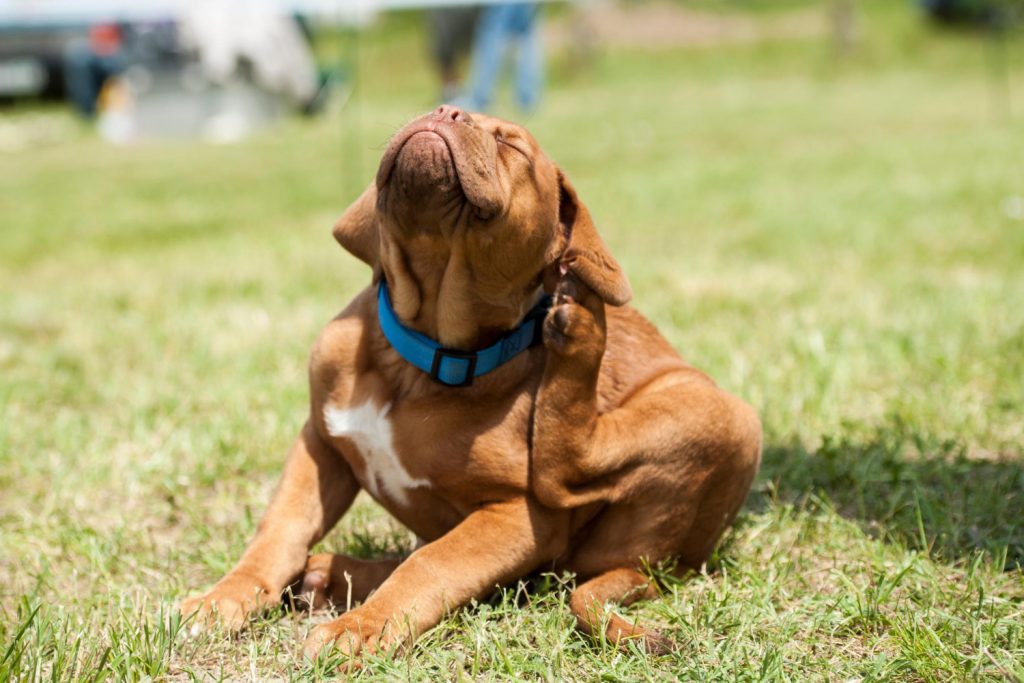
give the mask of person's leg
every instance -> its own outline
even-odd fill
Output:
[[[96,102],[101,82],[93,68],[94,56],[87,41],[71,41],[64,50],[63,61],[65,83],[69,99],[76,110],[81,115],[90,119],[96,112]]]
[[[84,117],[91,118],[97,114],[98,100],[103,86],[106,80],[123,72],[126,67],[124,53],[118,52],[107,55],[96,54],[87,41],[74,41],[68,45],[64,52],[64,77],[68,96],[76,110]]]
[[[441,102],[448,102],[454,95],[452,87],[456,80],[455,63],[455,49],[453,45],[451,26],[452,19],[451,8],[440,8],[427,11],[427,19],[432,55],[441,84]]]
[[[525,110],[532,110],[538,103],[543,85],[544,67],[541,39],[537,25],[537,16],[539,12],[539,6],[534,4],[522,4],[516,6],[516,15],[512,20],[518,34],[518,47],[516,77],[516,92],[518,105]]]
[[[469,90],[463,104],[465,108],[477,111],[486,110],[491,103],[495,86],[501,70],[507,39],[507,32],[506,28],[510,9],[514,9],[514,5],[493,5],[484,9],[479,20],[474,46]]]
[[[479,12],[477,7],[446,7],[428,11],[427,15],[432,53],[441,82],[441,102],[450,102],[459,96],[461,89],[459,66],[460,59],[468,55],[472,48]]]

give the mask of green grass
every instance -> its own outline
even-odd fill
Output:
[[[1024,194],[1024,65],[1019,41],[1009,49],[1014,108],[1009,115],[989,80],[990,50],[979,36],[931,32],[907,8],[868,4],[860,47],[848,62],[833,62],[826,37],[713,49],[610,49],[587,71],[574,74],[556,53],[545,106],[524,121],[568,172],[633,281],[637,304],[687,357],[760,410],[766,430],[765,462],[750,501],[706,574],[664,586],[665,598],[628,610],[676,637],[680,652],[660,659],[625,653],[574,633],[564,577],[543,576],[458,613],[393,659],[370,659],[365,679],[729,680],[1024,680],[1024,226],[1013,206]],[[305,356],[320,327],[370,278],[367,269],[333,245],[330,222],[370,179],[384,141],[402,122],[433,104],[415,23],[399,19],[340,49],[358,57],[361,81],[351,107],[324,120],[292,122],[239,146],[159,145],[117,150],[67,125],[62,142],[0,157],[0,679],[268,678],[318,676],[301,658],[299,644],[317,618],[273,613],[240,637],[180,638],[169,607],[228,570],[252,533],[306,409]],[[409,535],[362,497],[323,547],[368,556],[408,549]],[[18,111],[27,120],[59,114]]]

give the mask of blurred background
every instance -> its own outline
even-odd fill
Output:
[[[756,591],[764,565],[807,550],[795,575],[808,574],[823,555],[866,566],[887,547],[908,547],[936,557],[936,576],[979,551],[1001,570],[1024,563],[1024,50],[1021,0],[623,0],[447,6],[425,0],[347,0],[287,3],[0,0],[0,607],[26,619],[34,603],[54,625],[52,641],[38,636],[40,659],[74,633],[110,630],[113,643],[137,633],[130,617],[151,599],[176,599],[218,578],[236,558],[259,516],[308,405],[304,370],[309,347],[324,324],[370,281],[370,271],[332,242],[330,225],[370,181],[389,136],[408,120],[447,99],[523,122],[572,180],[633,282],[635,301],[686,358],[759,408],[767,434],[764,466],[731,552],[743,585]],[[411,541],[372,503],[363,500],[326,546],[363,556],[406,549]],[[845,656],[834,646],[804,650],[792,629],[756,630],[793,657]],[[812,517],[827,525],[827,552],[810,540],[772,551],[770,544]],[[972,677],[978,669],[928,669],[916,659],[910,666],[922,678]],[[964,644],[962,661],[988,668],[989,649]],[[907,606],[907,624],[926,617],[940,634],[942,615]],[[865,676],[856,653],[829,670]],[[73,595],[81,601],[58,619],[54,597]],[[762,615],[769,624],[800,617],[798,611]],[[108,613],[115,592],[125,614]],[[1003,663],[1017,656],[991,646]]]
[[[546,88],[565,98],[596,79],[615,87],[612,71],[625,54],[662,55],[665,69],[683,51],[708,62],[696,70],[730,79],[750,73],[728,55],[755,54],[781,66],[784,52],[805,61],[807,80],[823,87],[851,70],[911,64],[941,70],[929,53],[964,49],[960,62],[976,62],[988,91],[982,96],[992,118],[1012,114],[1014,72],[1024,11],[1023,0],[927,0],[890,4],[860,0],[571,0],[541,3],[456,0],[310,0],[243,2],[239,0],[0,0],[0,106],[5,118],[0,148],[9,151],[70,142],[93,129],[109,143],[126,144],[178,139],[222,143],[237,142],[300,115],[312,118],[325,114],[361,149],[358,138],[368,131],[356,110],[404,97],[411,112],[449,101],[472,110],[532,116],[539,108]],[[72,110],[85,125],[73,127],[62,111]],[[674,86],[686,85],[684,59]],[[650,71],[637,64],[637,77]]]
[[[737,391],[761,402],[780,437],[812,440],[843,420],[871,422],[923,403],[943,433],[971,426],[1000,444],[1021,435],[1018,416],[934,403],[928,378],[957,393],[972,385],[934,355],[973,353],[975,363],[995,363],[1006,354],[991,345],[1019,338],[1018,292],[1024,195],[1021,179],[1024,55],[1021,0],[638,0],[446,5],[428,0],[265,2],[158,0],[0,0],[0,253],[7,302],[0,314],[0,357],[6,376],[59,384],[63,371],[40,358],[35,369],[18,359],[61,347],[76,374],[109,359],[106,353],[66,348],[91,329],[99,340],[165,372],[179,343],[214,352],[219,334],[239,345],[294,330],[299,349],[366,278],[361,267],[331,246],[330,223],[371,179],[386,139],[406,121],[446,100],[520,120],[573,179],[635,281],[640,309],[664,323],[673,342]],[[1004,372],[969,373],[1001,407],[1018,403],[1001,395]],[[782,379],[809,383],[813,399],[767,399]],[[251,306],[260,335],[225,334],[246,321],[223,318]],[[292,316],[308,306],[319,312],[297,325],[282,324],[275,300]],[[89,317],[68,329],[66,315]],[[102,394],[105,380],[86,383]]]

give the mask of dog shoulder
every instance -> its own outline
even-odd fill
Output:
[[[334,318],[323,329],[312,346],[309,361],[309,376],[313,397],[329,395],[336,392],[338,382],[349,381],[368,364],[370,341],[367,334],[373,314],[373,287],[368,287],[361,292]]]

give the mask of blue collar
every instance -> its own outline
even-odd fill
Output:
[[[527,349],[541,342],[543,320],[551,304],[551,296],[545,296],[527,315],[519,326],[502,336],[497,342],[486,348],[475,352],[446,349],[435,341],[403,325],[398,319],[392,306],[386,282],[382,278],[378,291],[378,319],[384,335],[393,348],[408,362],[430,375],[432,379],[445,385],[455,387],[470,386],[475,378],[492,371]]]

